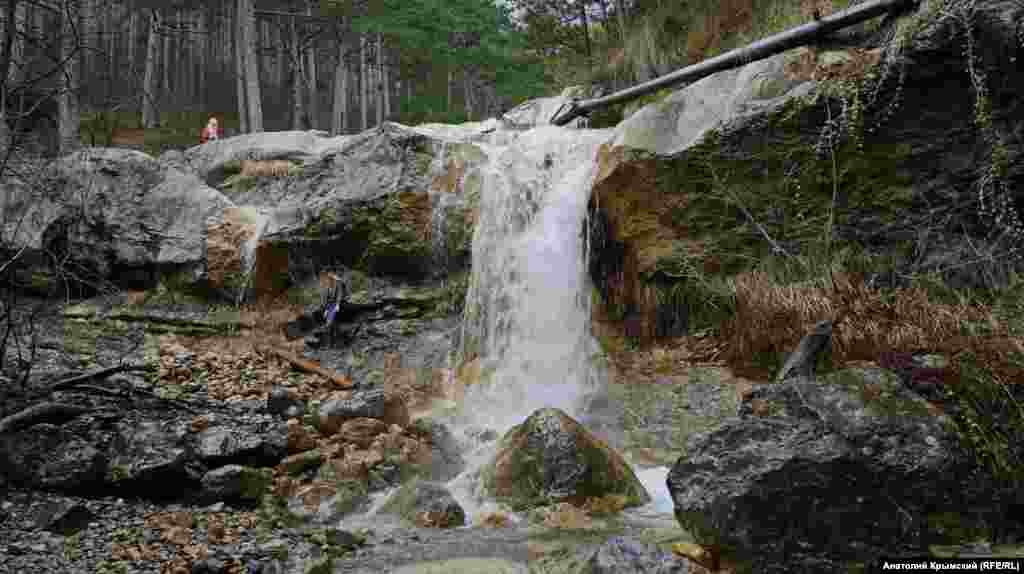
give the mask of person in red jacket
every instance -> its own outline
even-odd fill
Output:
[[[218,121],[215,117],[211,117],[206,126],[201,132],[200,143],[202,144],[212,140],[216,140],[221,138],[221,132],[218,126]]]

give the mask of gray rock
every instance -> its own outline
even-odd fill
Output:
[[[210,466],[215,466],[238,463],[243,463],[253,466],[274,466],[287,455],[287,428],[283,422],[273,422],[261,428],[225,427],[210,428],[198,434],[193,440],[193,451],[199,460]]]
[[[466,522],[466,513],[443,484],[419,480],[413,480],[403,486],[391,496],[380,511],[395,514],[419,526],[446,528],[464,526]]]
[[[813,377],[817,361],[820,354],[830,347],[833,327],[831,320],[824,320],[816,324],[801,340],[797,348],[788,358],[776,378],[776,383],[794,376]]]
[[[67,500],[55,500],[48,503],[41,508],[35,518],[36,528],[65,536],[70,535],[87,526],[89,522],[94,520],[96,516],[87,507],[82,504]]]
[[[202,479],[202,498],[207,501],[246,502],[257,502],[268,489],[272,479],[272,474],[269,469],[259,469],[237,465],[228,465],[207,472]]]
[[[688,560],[678,558],[671,553],[659,549],[651,544],[646,544],[626,537],[616,536],[603,543],[585,565],[580,574],[687,574],[690,570]]]
[[[53,178],[49,199],[29,202],[5,202],[26,212],[10,214],[34,217],[34,224],[15,237],[15,248],[27,247],[26,256],[62,245],[75,246],[68,252],[75,264],[83,265],[105,278],[128,285],[152,283],[156,270],[171,269],[189,272],[182,276],[200,280],[205,254],[206,218],[219,213],[233,204],[221,193],[205,185],[195,174],[161,164],[144,153],[128,149],[88,148],[59,159],[49,168]],[[89,218],[76,217],[75,211],[84,200],[89,206]],[[3,186],[0,196],[10,193],[29,193],[14,186]],[[66,225],[71,218],[76,218],[73,226]]]
[[[719,427],[694,438],[687,453],[673,467],[667,480],[678,521],[702,543],[732,546],[745,556],[757,556],[764,572],[777,568],[827,572],[820,559],[834,560],[841,571],[840,561],[862,559],[871,554],[892,554],[942,538],[928,518],[938,512],[955,512],[965,524],[990,528],[999,520],[1004,493],[978,473],[972,460],[962,454],[954,427],[947,418],[930,415],[924,400],[902,386],[895,376],[879,369],[849,369],[831,374],[818,383],[801,378],[753,390],[740,406],[740,419],[727,420]],[[972,508],[971,516],[963,515],[963,508]]]
[[[411,430],[421,435],[428,443],[431,449],[431,462],[428,476],[428,480],[445,482],[457,476],[465,467],[465,461],[462,455],[460,445],[445,423],[428,418],[420,418],[413,422]],[[497,437],[496,432],[490,441]]]
[[[300,417],[305,413],[305,406],[302,400],[296,397],[293,392],[284,387],[278,386],[272,389],[268,396],[266,408],[269,413],[275,415],[279,415],[286,419]]]
[[[109,450],[110,463],[107,475],[108,482],[124,487],[145,488],[149,485],[158,486],[161,492],[172,496],[176,493],[167,490],[175,487],[182,488],[187,483],[197,481],[203,472],[196,467],[182,439],[167,425],[154,421],[120,422]]]
[[[397,394],[387,392],[381,389],[357,390],[350,399],[337,399],[326,402],[320,407],[317,421],[317,428],[323,435],[330,435],[337,431],[346,420],[357,418],[372,418],[381,420],[389,424],[397,424],[401,426],[409,425],[409,413],[403,399]]]
[[[62,427],[45,424],[38,424],[18,432],[0,435],[0,465],[12,480],[32,485],[38,488],[65,490],[93,487],[101,482],[108,463],[107,456],[92,443]]]
[[[226,562],[216,558],[207,558],[193,563],[191,572],[194,574],[222,574],[228,571]]]

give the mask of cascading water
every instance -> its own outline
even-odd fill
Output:
[[[586,271],[587,247],[584,234],[587,203],[596,169],[597,149],[610,136],[611,130],[573,130],[544,125],[522,133],[506,147],[490,150],[490,164],[484,178],[479,218],[473,240],[473,262],[457,365],[479,359],[479,381],[469,381],[462,409],[473,424],[503,432],[541,407],[555,407],[579,417],[587,399],[601,382],[601,374],[592,363],[598,347],[590,332],[590,288]]]
[[[270,214],[264,210],[245,208],[245,217],[249,219],[254,228],[254,232],[246,241],[242,248],[241,259],[243,286],[236,295],[236,305],[240,305],[244,302],[250,291],[252,276],[256,263],[256,250],[260,240],[264,234],[271,219]]]

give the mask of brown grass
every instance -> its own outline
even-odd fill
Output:
[[[942,353],[955,359],[959,353],[969,350],[1008,377],[1020,376],[1019,369],[1010,368],[1009,356],[1024,349],[1021,339],[1011,337],[1008,326],[1001,323],[983,306],[967,302],[947,303],[933,300],[923,288],[913,287],[887,293],[868,288],[859,274],[836,273],[836,293],[827,280],[791,285],[778,285],[762,272],[743,273],[735,278],[736,314],[722,326],[721,341],[725,346],[724,358],[730,366],[745,370],[764,368],[751,364],[751,357],[767,354],[783,357],[794,349],[810,325],[827,318],[836,320],[832,360],[837,368],[858,361],[875,361],[883,352],[894,351],[910,352],[927,351]],[[990,334],[983,337],[966,335],[971,326],[985,324]],[[757,376],[770,376],[770,373],[758,372]]]
[[[294,167],[291,161],[283,160],[241,160],[241,176],[284,176],[290,174]]]

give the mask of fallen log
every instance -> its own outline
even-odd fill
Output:
[[[553,125],[563,126],[578,117],[587,115],[592,110],[637,98],[677,84],[694,82],[716,73],[745,65],[797,47],[825,39],[833,32],[885,14],[908,9],[918,4],[919,0],[871,0],[834,14],[771,36],[743,47],[738,48],[663,76],[604,97],[577,102],[572,100],[555,112],[550,121]]]
[[[53,391],[69,389],[78,385],[84,384],[101,380],[117,373],[132,371],[145,371],[146,367],[142,365],[126,364],[103,368],[92,372],[63,379],[55,383],[50,389]]]
[[[295,368],[303,372],[322,376],[330,380],[343,389],[351,389],[354,385],[353,381],[345,376],[328,369],[322,367],[314,361],[299,357],[289,352],[265,345],[256,345],[256,351],[261,354],[271,354],[289,363]]]
[[[0,434],[14,432],[41,423],[62,424],[76,417],[92,412],[92,408],[83,407],[62,403],[47,402],[34,405],[0,420]]]

